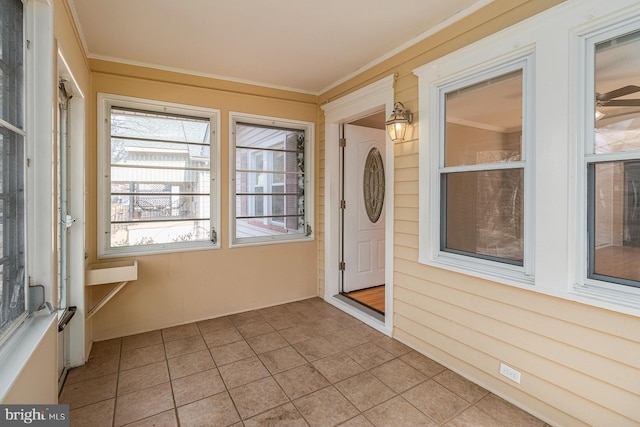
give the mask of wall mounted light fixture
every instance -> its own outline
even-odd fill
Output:
[[[394,105],[394,109],[388,121],[385,122],[388,133],[392,141],[397,142],[403,141],[405,137],[408,126],[413,120],[413,114],[408,110],[404,109],[404,105],[397,101]]]

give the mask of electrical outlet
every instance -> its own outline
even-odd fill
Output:
[[[500,365],[500,374],[519,384],[520,383],[521,373],[518,371],[502,363]]]

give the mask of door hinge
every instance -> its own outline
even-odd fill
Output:
[[[305,229],[305,234],[306,236],[310,236],[312,234],[312,230],[311,226],[307,223]]]
[[[341,200],[340,203],[340,209],[346,209],[346,202],[345,200]]]
[[[340,138],[339,141],[339,146],[342,147],[346,147],[346,138]]]
[[[346,267],[346,266],[345,262],[339,262],[339,268],[338,266],[339,271],[345,271]]]
[[[217,244],[217,233],[215,229],[216,228],[212,228],[211,233],[211,240],[213,244]]]

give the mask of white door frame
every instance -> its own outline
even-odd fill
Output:
[[[340,259],[339,245],[340,241],[339,200],[340,196],[339,149],[339,129],[340,125],[369,115],[384,109],[386,118],[392,113],[394,102],[394,76],[392,75],[322,106],[325,116],[325,264],[325,286],[324,299],[329,303],[352,315],[372,327],[391,337],[393,326],[393,256],[394,186],[394,146],[390,139],[386,137],[385,165],[385,317],[383,322],[369,315],[336,297],[339,292],[340,273],[338,267]]]
[[[75,219],[75,223],[69,230],[68,249],[69,293],[68,306],[76,306],[77,310],[75,315],[68,325],[69,331],[69,342],[68,367],[83,366],[86,360],[85,317],[85,265],[85,245],[84,241],[85,225],[85,163],[84,159],[85,153],[84,145],[85,137],[85,98],[65,59],[62,50],[58,49],[57,61],[58,65],[58,77],[67,80],[70,85],[72,98],[68,105],[68,114],[71,126],[67,129],[69,146],[69,154],[67,166],[68,179],[70,183],[68,196],[68,210]]]

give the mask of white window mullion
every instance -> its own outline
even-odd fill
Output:
[[[443,167],[438,171],[442,174],[465,172],[492,171],[497,170],[520,169],[525,169],[525,161],[509,161],[511,162],[495,163],[491,163],[471,165],[456,166],[448,167]]]

